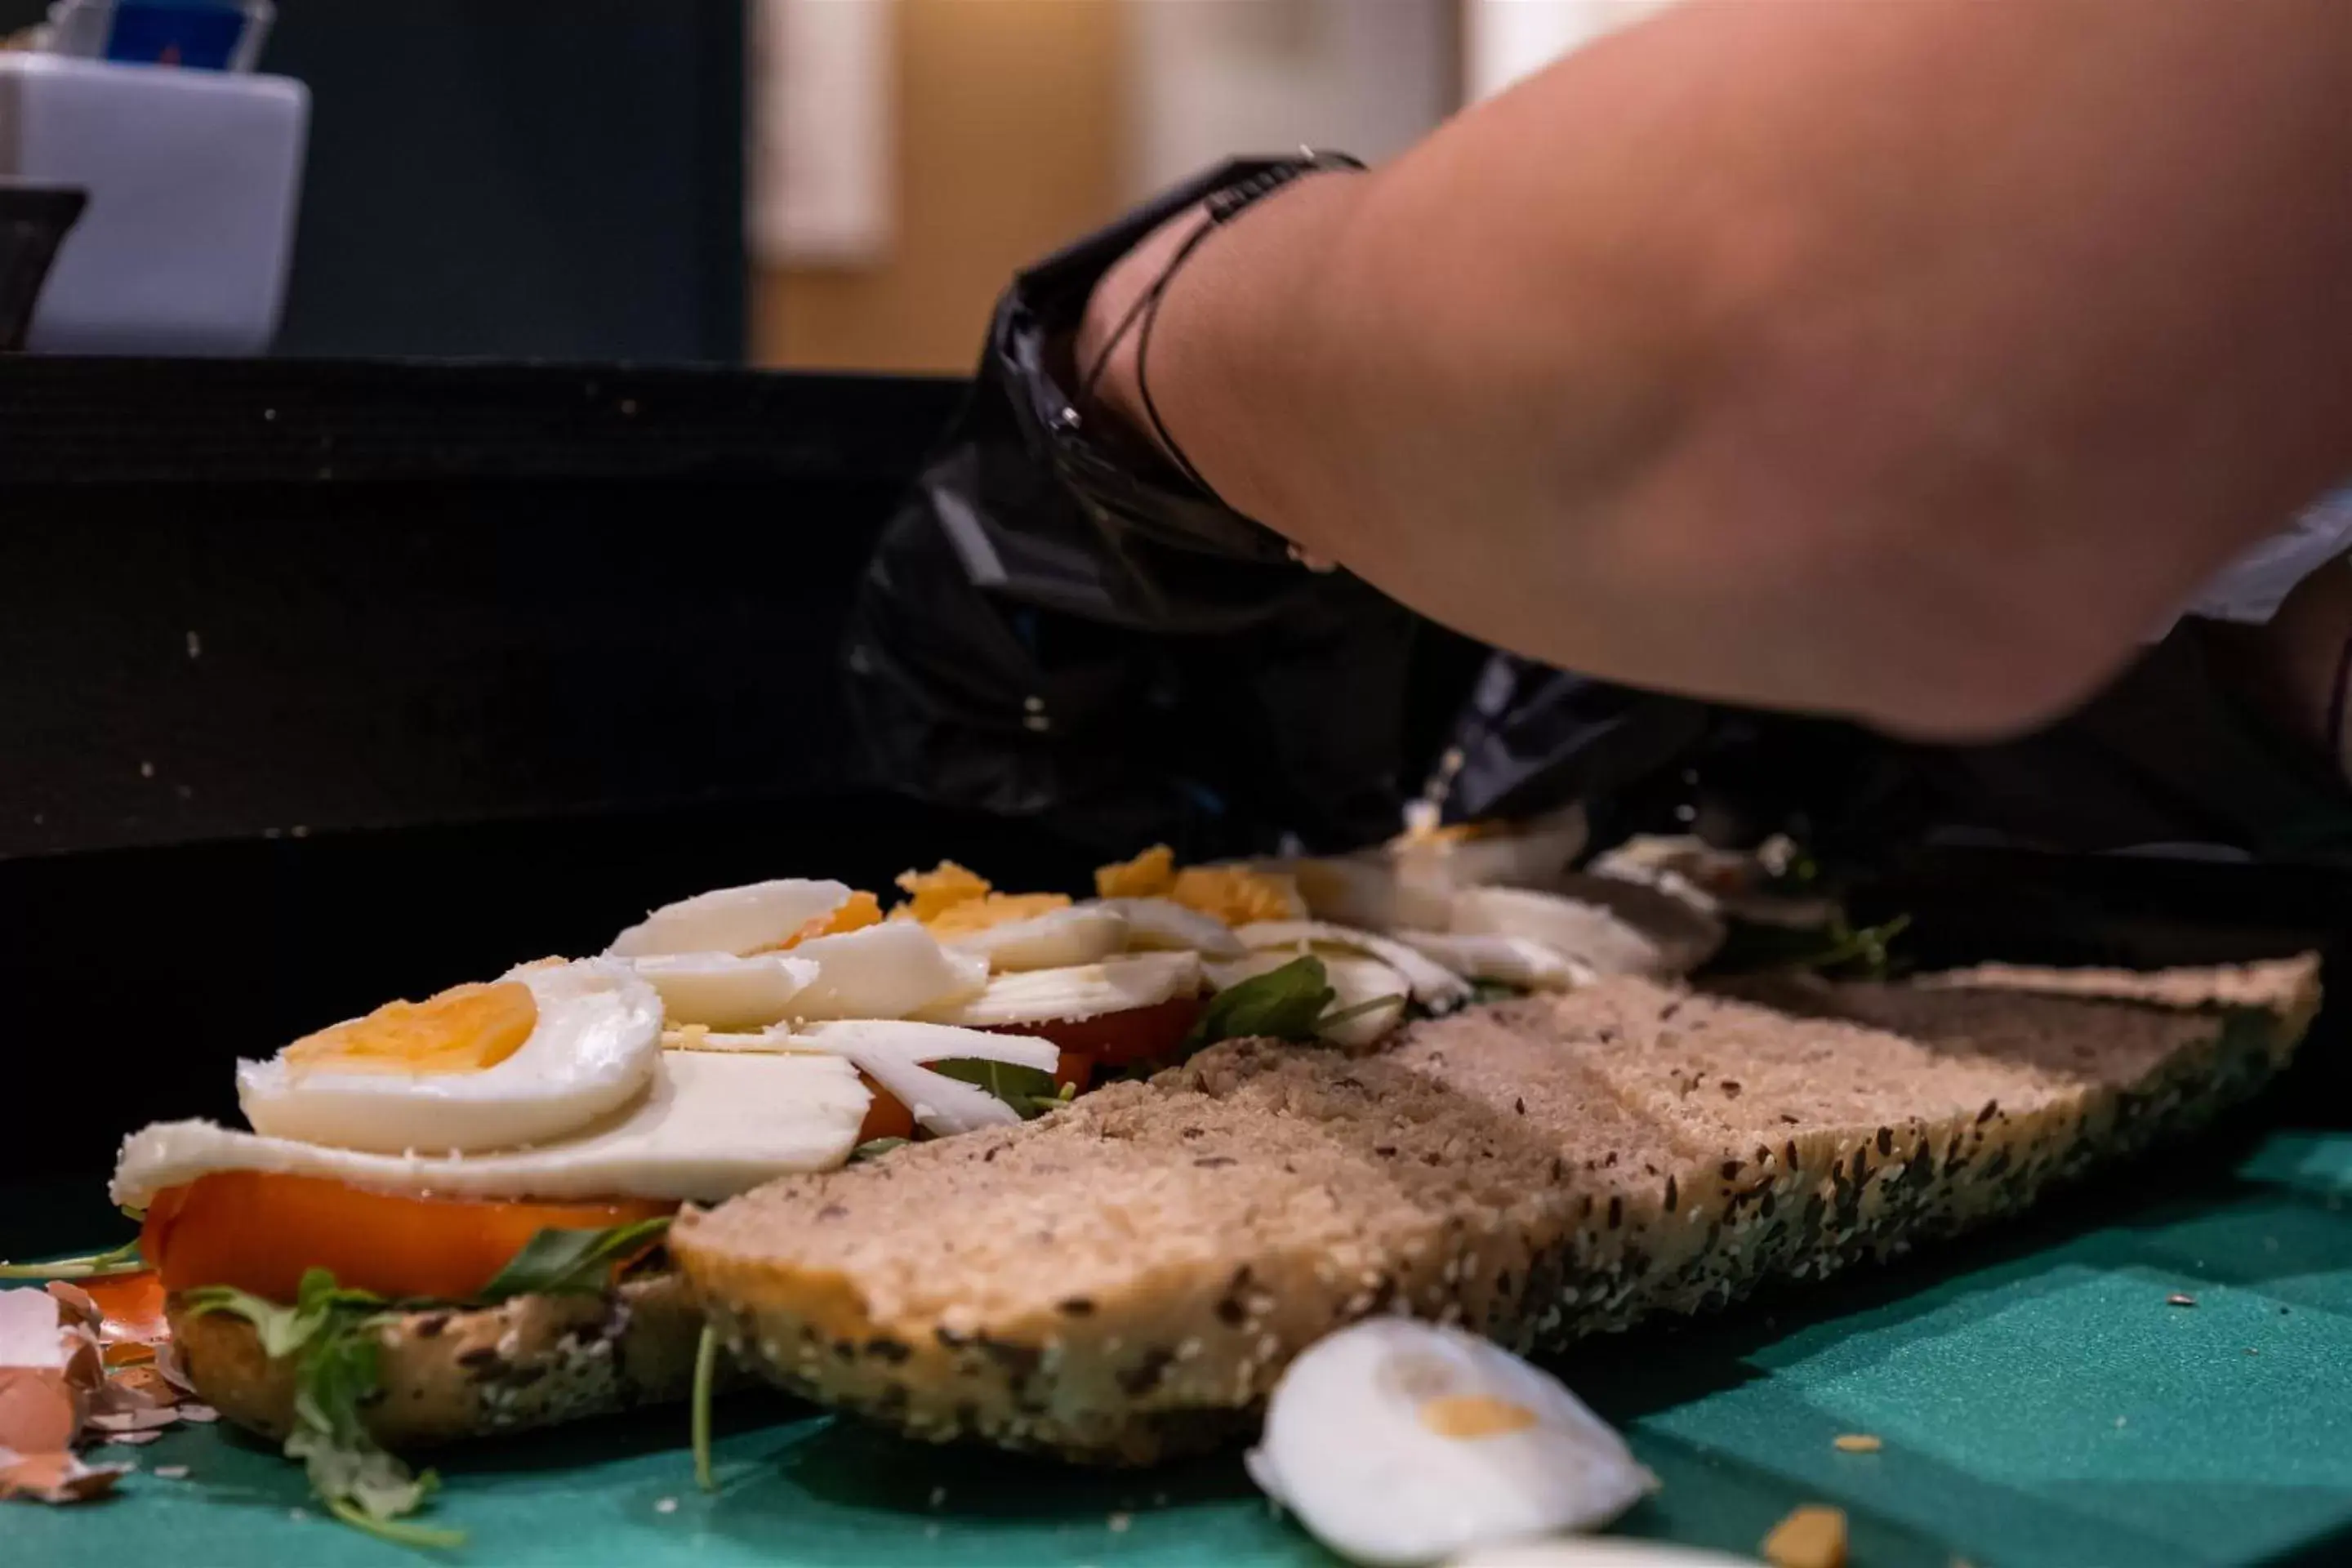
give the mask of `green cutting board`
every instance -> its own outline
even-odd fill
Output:
[[[2172,1172],[2159,1192],[2144,1168],[2046,1213],[2023,1228],[1946,1249],[1903,1267],[1776,1299],[1704,1328],[1609,1339],[1559,1365],[1573,1388],[1620,1426],[1665,1486],[1622,1526],[1631,1532],[1746,1552],[1797,1502],[1833,1501],[1850,1513],[1856,1568],[2232,1565],[2352,1562],[2352,1134],[2276,1132]],[[662,1411],[446,1455],[433,1521],[469,1532],[453,1563],[700,1568],[965,1564],[1025,1568],[1322,1564],[1331,1561],[1258,1498],[1230,1457],[1150,1474],[1106,1477],[984,1454],[911,1447],[856,1425],[754,1396],[722,1415],[718,1490],[698,1494],[689,1474],[683,1411]],[[206,1427],[121,1452],[142,1468],[113,1501],[71,1509],[0,1507],[0,1564],[414,1566],[419,1556],[331,1524],[307,1507],[299,1471],[232,1432]],[[1846,1454],[1831,1441],[1848,1431],[1881,1436],[1881,1453]]]

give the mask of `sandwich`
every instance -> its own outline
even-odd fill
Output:
[[[789,879],[716,890],[657,909],[592,959],[542,961],[337,1025],[236,1069],[245,1129],[189,1121],[149,1126],[125,1140],[111,1190],[142,1220],[140,1252],[164,1289],[180,1363],[202,1397],[233,1421],[285,1443],[338,1517],[419,1545],[442,1537],[405,1522],[432,1489],[395,1453],[684,1396],[695,1378],[703,1317],[663,1245],[681,1205],[717,1203],[779,1176],[832,1170],[905,1142],[1010,1126],[1057,1108],[1101,1077],[1146,1074],[1182,1055],[1207,1010],[1202,954],[1244,954],[1218,907],[1302,912],[1283,883],[1235,868],[1189,879],[1183,898],[1003,894],[960,867],[904,876],[897,909],[838,882]]]
[[[2137,974],[1986,969],[1895,984],[1779,978],[1715,991],[1622,974],[1575,989],[1409,1023],[1364,1052],[1234,1039],[1148,1081],[1113,1085],[1043,1121],[894,1153],[872,1165],[782,1181],[677,1223],[669,1246],[730,1350],[774,1384],[924,1440],[973,1441],[1094,1465],[1147,1465],[1251,1436],[1284,1369],[1334,1330],[1391,1312],[1460,1326],[1528,1352],[1651,1319],[1720,1309],[1769,1283],[1811,1280],[2020,1212],[2054,1184],[2190,1130],[2264,1083],[2286,1062],[2317,1005],[2316,962],[2307,958],[2233,969]]]
[[[651,1403],[751,1375],[933,1440],[969,1439],[1102,1464],[1145,1464],[1246,1434],[1284,1367],[1331,1328],[1392,1312],[1464,1326],[1522,1350],[1727,1303],[1768,1280],[1811,1278],[2021,1208],[2050,1184],[2191,1124],[2276,1070],[2316,1003],[2311,963],[2149,977],[1990,971],[1908,984],[1827,984],[1800,970],[1690,988],[1732,921],[1695,884],[1566,874],[1556,831],[1528,849],[1490,833],[1468,857],[1424,842],[1332,859],[1181,867],[1164,847],[1098,871],[1092,897],[1003,892],[953,862],[901,877],[896,907],[839,882],[789,879],[710,891],[656,910],[593,958],[543,962],[337,1026],[237,1068],[247,1130],[165,1122],[126,1140],[113,1195],[143,1214],[142,1251],[167,1290],[180,1364],[207,1404],[283,1443],[339,1518],[416,1544],[446,1539],[409,1521],[434,1484],[395,1454]],[[1824,964],[1861,952],[1835,922],[1821,930]]]

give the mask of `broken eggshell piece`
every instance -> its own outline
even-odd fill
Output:
[[[1342,1330],[1312,1345],[1286,1371],[1271,1395],[1261,1443],[1245,1457],[1250,1476],[1320,1541],[1350,1561],[1381,1568],[1417,1568],[1475,1548],[1601,1527],[1633,1505],[1656,1484],[1619,1436],[1555,1378],[1489,1342],[1467,1332],[1399,1318],[1380,1318]]]

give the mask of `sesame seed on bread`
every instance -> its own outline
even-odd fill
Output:
[[[782,1385],[935,1440],[974,1439],[1092,1463],[1144,1464],[1245,1435],[1288,1360],[1331,1328],[1386,1310],[1468,1325],[1523,1351],[1728,1303],[1769,1280],[1812,1279],[2023,1209],[2053,1183],[2193,1126],[2261,1085],[2289,1056],[2317,1005],[2317,964],[2312,959],[2142,976],[1983,969],[1893,986],[1776,980],[1712,993],[1620,977],[1570,994],[1484,1007],[1408,1027],[1368,1057],[1264,1041],[1231,1041],[1146,1084],[1114,1085],[1039,1121],[913,1146],[836,1173],[788,1178],[677,1223],[668,1244],[735,1352]]]

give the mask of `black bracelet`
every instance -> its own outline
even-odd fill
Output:
[[[1255,204],[1307,174],[1328,171],[1361,171],[1366,165],[1348,154],[1307,152],[1299,160],[1272,166],[1209,195],[1202,204],[1205,219],[1186,239],[1149,289],[1128,310],[1081,383],[1080,400],[1089,403],[1113,353],[1140,322],[1135,381],[1144,415],[1158,443],[1184,479],[1209,501],[1233,510],[1185,454],[1162,418],[1150,389],[1146,366],[1160,307],[1171,282],[1211,234]]]

